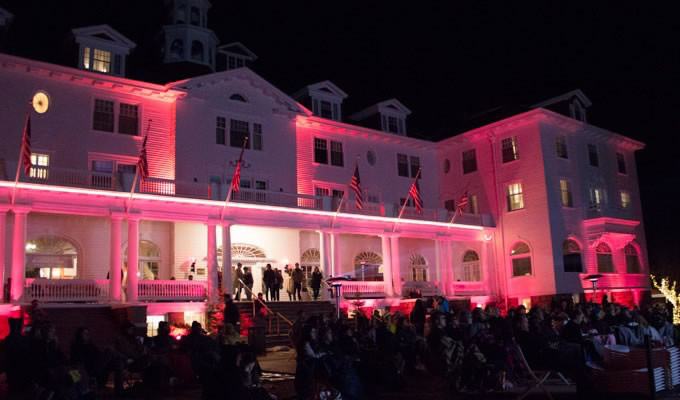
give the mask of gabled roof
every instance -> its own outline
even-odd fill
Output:
[[[311,91],[320,91],[330,93],[342,98],[343,100],[347,98],[348,94],[342,90],[336,85],[329,80],[325,80],[320,82],[309,85],[299,90],[292,95],[292,97],[298,99],[306,95]]]
[[[589,107],[593,104],[591,102],[580,89],[576,89],[571,91],[535,104],[530,107],[535,108],[542,108],[571,99],[574,96],[578,98],[581,103],[584,107]]]
[[[247,67],[244,67],[235,69],[217,72],[169,83],[164,87],[187,92],[200,88],[230,81],[234,79],[240,79],[245,80],[254,88],[260,91],[262,94],[271,98],[277,103],[285,107],[287,111],[299,114],[310,115],[308,111],[293,99]]]
[[[390,109],[407,116],[411,114],[411,112],[408,108],[395,98],[393,98],[378,103],[363,110],[353,114],[348,117],[348,118],[356,121],[360,121],[365,119],[370,116],[388,109]]]
[[[98,25],[72,29],[72,32],[76,38],[76,41],[86,38],[88,39],[110,44],[120,47],[128,49],[128,52],[136,47],[136,44],[126,37],[108,25],[104,24],[102,25]]]
[[[255,61],[257,58],[256,54],[254,53],[241,43],[239,42],[233,42],[224,45],[218,46],[217,49],[218,52],[226,53],[226,52],[240,55],[250,59],[250,61]]]

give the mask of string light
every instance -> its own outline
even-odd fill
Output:
[[[654,287],[658,289],[669,303],[673,306],[673,321],[674,325],[680,324],[680,309],[678,306],[680,303],[680,296],[676,290],[676,286],[677,282],[675,280],[670,288],[669,285],[669,278],[662,278],[659,285],[656,280],[654,275],[650,275]]]

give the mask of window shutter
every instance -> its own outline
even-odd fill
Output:
[[[121,75],[121,57],[119,54],[115,54],[114,57],[114,62],[113,71],[115,75]]]

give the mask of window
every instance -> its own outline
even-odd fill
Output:
[[[502,159],[503,163],[511,162],[518,159],[518,155],[516,135],[512,137],[508,138],[502,140]]]
[[[625,260],[626,260],[627,273],[636,274],[641,273],[641,267],[638,253],[636,249],[633,245],[629,244],[624,247]]]
[[[138,106],[124,103],[119,103],[118,132],[123,134],[136,135],[138,134]]]
[[[218,175],[211,175],[209,179],[210,184],[211,183],[220,184],[222,183],[222,176]]]
[[[621,205],[622,208],[626,209],[630,208],[631,204],[631,198],[629,193],[625,191],[621,191],[620,193]]]
[[[597,146],[593,144],[589,144],[587,145],[588,151],[589,163],[591,166],[598,167],[599,165],[599,159],[598,155]]]
[[[226,143],[225,139],[226,137],[226,119],[223,117],[218,117],[220,116],[216,117],[216,144],[223,145],[227,144]]]
[[[263,149],[262,125],[258,123],[253,123],[253,149],[255,150],[262,151]]]
[[[331,165],[335,166],[344,167],[343,147],[342,142],[331,141]]]
[[[111,73],[111,54],[110,52],[98,49],[94,49],[93,54],[92,70],[99,72],[106,73]]]
[[[444,159],[442,167],[444,174],[448,174],[450,171],[451,167],[451,163],[449,159]]]
[[[170,49],[170,54],[172,58],[174,58],[178,59],[183,57],[184,53],[184,44],[182,40],[180,39],[175,39],[171,42]]]
[[[366,196],[367,202],[379,204],[380,202],[380,197],[379,193],[371,192],[366,192]]]
[[[409,175],[408,159],[407,155],[401,154],[397,154],[398,171],[398,175],[404,177],[408,177]]]
[[[93,124],[93,129],[99,131],[114,132],[114,105],[113,101],[102,100],[100,99],[95,99],[94,103]]]
[[[237,93],[233,93],[229,98],[231,100],[247,103],[247,99],[242,95]]]
[[[556,153],[559,158],[568,159],[568,153],[566,140],[566,136],[564,135],[558,135],[556,138]]]
[[[470,195],[469,198],[469,213],[473,214],[477,214],[479,213],[477,196],[475,195]]]
[[[560,180],[561,198],[562,206],[567,207],[573,207],[573,202],[571,186],[570,182],[566,180],[562,179]]]
[[[330,102],[321,100],[319,103],[320,108],[319,109],[319,116],[323,117],[324,118],[332,119],[333,116],[332,111],[332,107]]]
[[[477,170],[476,153],[475,149],[471,149],[463,152],[462,155],[462,160],[463,174],[467,174],[473,172]]]
[[[200,41],[194,40],[191,45],[191,58],[194,60],[199,61],[203,61],[204,57],[204,49],[203,45]]]
[[[318,138],[314,138],[314,162],[321,164],[328,164],[327,140]]]
[[[605,243],[601,242],[596,246],[597,265],[599,273],[614,273],[614,266],[613,261],[612,252],[609,246]]]
[[[312,99],[312,110],[314,115],[329,119],[336,120],[340,120],[339,104],[328,101],[324,100]]]
[[[239,148],[243,147],[244,141],[248,138],[249,140],[249,124],[247,121],[243,121],[232,119],[230,121],[230,146]],[[249,149],[251,145],[250,144],[250,139],[246,144],[245,148]]]
[[[333,198],[340,199],[344,197],[344,192],[343,190],[333,189],[331,192]]]
[[[480,281],[482,280],[480,263],[480,259],[478,253],[472,250],[468,250],[463,254],[462,262],[459,268],[454,268],[454,278],[456,281],[471,282]]]
[[[192,25],[199,26],[200,22],[200,12],[198,7],[192,6],[190,9],[190,22]]]
[[[456,211],[455,204],[455,200],[453,199],[449,199],[444,202],[444,207],[447,211],[451,212],[455,212]]]
[[[400,133],[398,122],[398,118],[392,116],[388,116],[387,118],[388,126],[388,131],[394,133]]]
[[[84,69],[90,69],[90,60],[91,54],[89,46],[84,48],[83,57],[83,65]]]
[[[419,157],[414,156],[410,156],[410,160],[411,166],[410,164],[411,177],[414,178],[418,175],[418,179],[422,179],[422,170],[420,170],[420,166]]]
[[[110,188],[112,187],[112,174],[114,170],[114,162],[110,160],[92,160],[91,165],[91,170],[95,172],[91,176],[91,184],[93,187]]]
[[[593,208],[597,208],[599,209],[603,202],[602,190],[598,188],[590,188],[590,207]]]
[[[531,259],[531,252],[529,246],[523,242],[518,242],[512,249],[510,253],[510,257],[512,262],[513,272],[513,277],[530,276],[532,272]]]
[[[227,58],[228,68],[226,69],[230,70],[240,68],[244,66],[245,62],[243,58],[230,55]]]
[[[49,154],[31,153],[30,158],[31,163],[34,167],[30,167],[29,175],[31,178],[42,179],[48,179]]]
[[[618,172],[621,174],[626,174],[627,172],[626,164],[624,155],[621,153],[616,153]]]
[[[562,250],[563,254],[563,264],[564,272],[582,272],[583,268],[582,267],[581,248],[577,242],[571,239],[568,239],[563,242]]]
[[[376,162],[376,155],[374,151],[372,150],[368,150],[366,155],[368,164],[371,166],[374,166]]]
[[[507,186],[507,201],[508,211],[513,211],[525,208],[524,207],[523,198],[523,191],[521,183],[514,183]]]

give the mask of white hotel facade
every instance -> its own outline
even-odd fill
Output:
[[[285,94],[244,65],[256,57],[238,42],[219,47],[202,19],[184,22],[176,8],[165,30],[165,60],[201,63],[213,69],[221,62],[228,69],[163,85],[125,79],[125,57],[136,45],[107,25],[74,30],[79,55],[76,68],[0,54],[0,136],[0,267],[7,309],[38,299],[45,303],[99,303],[120,307],[143,304],[149,317],[175,312],[203,313],[207,302],[217,300],[220,275],[227,292],[232,290],[232,266],[239,262],[253,270],[256,292],[261,291],[261,272],[267,262],[278,268],[298,262],[307,269],[318,265],[326,277],[344,275],[357,279],[342,285],[345,303],[359,294],[372,306],[397,305],[410,290],[469,300],[474,304],[537,304],[556,294],[592,294],[592,284],[584,277],[599,273],[598,289],[625,303],[638,303],[649,288],[647,258],[634,154],[644,144],[586,123],[587,97],[577,90],[534,106],[529,110],[434,143],[407,137],[407,116],[412,112],[396,99],[389,99],[348,117],[342,113],[348,94],[329,81],[312,84],[292,95]],[[33,169],[14,182],[26,113],[31,113]],[[409,206],[401,219],[396,217],[418,167],[423,167],[419,183],[425,209],[420,216]],[[148,135],[149,179],[130,196],[131,184],[144,135]],[[244,135],[249,137],[239,193],[227,204],[225,200]],[[357,210],[348,183],[357,162],[365,195],[364,210]],[[48,95],[49,111],[39,114],[27,104],[38,91]],[[450,223],[457,202],[467,187],[471,200],[464,213]],[[206,2],[199,2],[199,16],[207,12]],[[183,29],[182,44],[174,36]],[[339,197],[347,196],[338,213]]]

